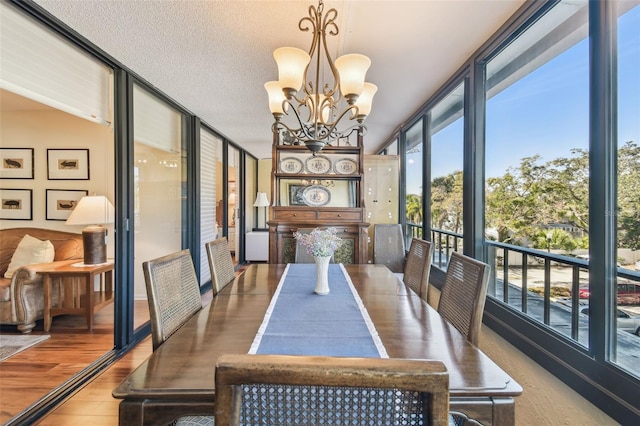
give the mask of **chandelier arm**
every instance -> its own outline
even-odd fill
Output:
[[[316,99],[311,95],[307,95],[305,99],[305,101],[304,106],[303,104],[299,105],[300,108],[305,107],[306,107],[308,112],[307,119],[303,122],[305,123],[312,122],[310,121],[315,120],[316,114],[316,108],[314,102],[315,104]],[[303,123],[301,120],[301,125],[303,125]]]
[[[315,56],[315,78],[313,84],[309,86],[312,90],[314,86],[316,90],[311,92],[312,99],[310,108],[311,118],[309,121],[313,122],[314,129],[313,134],[318,135],[318,122],[322,119],[319,108],[320,108],[320,72],[321,42],[325,41],[324,29],[322,22],[322,14],[324,6],[320,1],[318,8],[318,12],[315,17],[314,30],[314,37],[310,51],[314,52],[313,57]],[[307,78],[306,73],[304,78]]]
[[[300,117],[302,114],[302,108],[306,108],[309,110],[306,121],[310,121],[312,117],[313,111],[313,106],[311,96],[307,95],[303,98],[299,98],[294,95],[293,98],[296,102],[295,103],[290,99],[284,99],[282,103],[282,110],[285,111],[284,115],[288,115],[288,108],[285,108],[285,105],[289,105],[294,112],[299,122],[301,123],[303,122]]]
[[[322,13],[320,6],[318,12],[312,4],[309,8],[309,17],[304,17],[300,20],[298,25],[300,30],[304,32],[308,32],[312,30],[312,41],[308,53],[310,58],[313,58],[319,45],[319,34],[318,27],[320,19],[318,15]],[[313,94],[313,83],[307,80],[308,73],[311,62],[310,60],[303,72],[304,92],[308,95]]]
[[[333,87],[329,90],[327,84],[323,89],[324,95],[328,97],[335,94],[339,86],[339,74],[329,51],[326,39],[327,34],[334,36],[339,35],[339,30],[335,21],[337,18],[337,9],[332,8],[326,14],[322,23],[321,32],[322,35],[321,40],[323,49],[333,77]],[[338,103],[341,98],[339,91],[339,97],[337,101]]]
[[[326,109],[330,110],[327,116],[329,118],[334,115],[334,113],[337,109],[337,105],[334,98],[330,96],[325,96],[320,105],[318,106],[320,110],[320,122],[324,125],[330,125],[332,121],[325,121],[324,116],[325,115],[321,113]]]
[[[335,120],[335,121],[328,123],[324,124],[332,130],[339,124],[339,123],[349,111],[352,111],[352,115],[348,119],[353,120],[357,115],[358,111],[358,107],[354,104],[345,109]],[[358,123],[353,125],[357,127],[360,124]]]
[[[289,103],[289,105],[293,106],[293,104],[292,100],[295,100],[298,105],[306,103],[309,96],[306,85],[305,84],[303,92],[299,91],[292,95],[290,99],[284,99],[286,100],[284,101]],[[305,96],[298,97],[298,93],[301,93]],[[312,90],[312,88],[309,89]]]
[[[285,123],[281,121],[273,124],[278,124],[284,127],[291,132],[296,134],[302,132],[305,137],[311,139],[315,139],[315,136],[308,130],[307,126],[305,126],[304,122],[301,118],[297,108],[293,107],[292,110],[297,120],[300,127],[299,129],[294,129],[290,127]],[[302,141],[303,140],[296,136],[297,139]]]
[[[317,20],[318,13],[322,13],[323,5],[321,1],[318,8],[318,10],[314,5],[310,5],[308,11],[308,16],[301,18],[298,24],[299,29],[303,32],[307,32],[316,27],[315,23]]]
[[[337,10],[334,8],[330,8],[327,12],[324,19],[322,25],[325,35],[328,28],[328,33],[333,36],[338,35],[339,30],[335,22],[337,18]]]
[[[307,136],[303,130],[299,128],[298,129],[294,129],[290,127],[286,124],[281,122],[274,122],[272,125],[272,131],[277,134],[280,130],[284,130],[288,131],[290,136],[296,144],[303,144]]]
[[[313,100],[308,94],[303,98],[295,98],[297,105],[293,105],[295,104],[289,100],[285,100],[286,103],[291,106],[297,118],[300,123],[307,122],[311,120],[313,116]],[[303,114],[303,108],[307,109],[307,117],[304,121],[300,118]]]
[[[350,110],[355,110],[355,114],[357,114],[357,106],[353,105],[348,108],[341,113],[333,123],[325,123],[306,125],[295,108],[293,110],[300,127],[299,129],[294,129],[288,126],[286,123],[280,122],[289,131],[303,136],[310,139],[329,142],[334,139],[349,136],[356,128],[365,128],[362,124],[356,123],[340,132],[336,130],[339,123]],[[298,140],[303,141],[300,137],[296,137]],[[313,127],[313,131],[309,130]]]
[[[325,56],[329,65],[330,70],[333,77],[333,85],[330,89],[327,83],[323,89],[323,94],[328,97],[332,97],[338,91],[338,101],[342,98],[341,94],[338,90],[339,84],[339,74],[337,69],[330,55],[325,37],[323,37],[322,40]]]

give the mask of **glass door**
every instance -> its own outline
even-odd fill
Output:
[[[186,200],[186,156],[183,152],[182,144],[181,113],[175,110],[141,86],[134,85],[133,95],[134,99],[134,177],[134,217],[133,221],[134,245],[134,329],[149,320],[146,291],[142,263],[181,250],[183,246],[183,204]]]

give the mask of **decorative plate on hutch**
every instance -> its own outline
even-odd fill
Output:
[[[309,157],[305,160],[305,164],[307,172],[313,174],[323,174],[327,173],[331,171],[331,161],[328,157],[321,155],[317,155]]]
[[[336,161],[334,165],[334,169],[335,173],[344,175],[357,173],[358,167],[357,162],[352,159],[348,158],[344,158]]]
[[[284,173],[298,173],[302,172],[304,166],[302,161],[300,159],[293,157],[287,157],[280,160],[280,171]]]
[[[326,187],[318,185],[313,185],[304,189],[303,193],[303,197],[304,201],[308,206],[315,207],[319,207],[328,204],[331,198],[331,193]]]

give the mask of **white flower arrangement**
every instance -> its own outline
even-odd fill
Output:
[[[342,245],[342,239],[336,235],[337,231],[333,226],[324,230],[316,228],[310,233],[301,233],[297,231],[293,234],[296,240],[298,240],[306,249],[309,254],[315,256],[324,257],[333,255],[334,251]]]

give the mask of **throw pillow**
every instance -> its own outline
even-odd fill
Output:
[[[11,261],[5,273],[5,278],[11,278],[17,269],[25,265],[50,262],[54,260],[55,252],[53,244],[49,240],[43,241],[26,234],[25,235],[18,245],[11,259]]]

